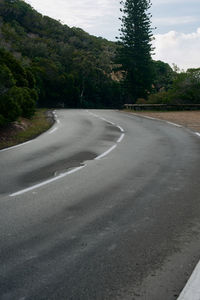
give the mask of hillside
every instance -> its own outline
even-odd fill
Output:
[[[95,37],[90,35],[79,28],[71,28],[66,25],[62,25],[59,21],[54,20],[37,12],[28,4],[20,0],[0,0],[0,47],[11,53],[14,57],[25,69],[29,69],[35,79],[35,89],[38,95],[37,106],[62,107],[119,107],[121,101],[119,98],[119,82],[112,80],[113,76],[112,63],[116,49],[116,44],[101,38]]]

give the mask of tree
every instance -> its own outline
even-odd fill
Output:
[[[15,121],[20,116],[24,117],[29,118],[34,114],[37,100],[37,93],[35,89],[35,79],[33,74],[30,68],[24,68],[21,63],[21,62],[16,60],[12,54],[0,48],[0,126],[6,125],[7,123]]]
[[[13,75],[8,67],[4,64],[0,64],[0,96],[6,93],[11,87],[15,85],[16,82],[15,81]]]
[[[156,92],[163,91],[167,91],[172,85],[173,81],[175,78],[176,74],[170,66],[169,64],[161,61],[155,61],[153,62],[154,68],[154,82],[153,80],[154,90]]]
[[[185,72],[178,73],[174,79],[172,84],[169,90],[156,93],[149,96],[148,103],[154,103],[175,104],[200,104],[200,68],[196,68],[198,69],[189,69]]]
[[[120,3],[124,6],[121,10],[123,16],[121,19],[122,22],[120,38],[119,37],[118,63],[120,64],[123,71],[124,79],[124,86],[128,93],[132,102],[136,102],[137,98],[145,98],[150,91],[152,86],[153,80],[153,65],[151,57],[152,47],[152,39],[151,16],[148,12],[151,6],[151,0],[125,0]]]

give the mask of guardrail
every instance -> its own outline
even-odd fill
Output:
[[[200,104],[124,104],[124,106],[126,109],[139,110],[200,110]]]

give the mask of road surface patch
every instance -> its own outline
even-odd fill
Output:
[[[4,152],[10,150],[23,146],[32,142],[33,140],[29,141],[28,141],[14,146],[0,150],[0,152]]]
[[[49,134],[51,134],[58,130],[58,127],[56,127],[50,131]]]
[[[72,174],[82,169],[87,165],[85,163],[85,165],[75,168],[67,172],[60,174],[60,175],[50,179],[42,182],[38,184],[34,185],[30,187],[19,191],[11,194],[9,196],[11,197],[18,196],[30,191],[34,190],[38,188],[46,185],[56,181],[62,178]]]
[[[182,126],[178,124],[171,122],[167,121],[168,124],[181,128]]]
[[[117,141],[117,143],[120,143],[123,139],[125,135],[124,132],[123,135],[122,133],[120,137]]]
[[[51,183],[60,179],[67,176],[79,171],[79,170],[83,169],[87,165],[83,163],[83,165],[79,167],[74,168],[69,171],[62,173],[59,175],[41,182],[32,186],[13,193],[9,195],[11,197],[18,196],[28,192],[34,190]],[[124,129],[120,126],[114,125],[116,124],[104,118],[102,118],[88,111],[87,111],[89,114],[106,122],[118,128],[122,132],[123,132],[115,144],[103,153],[96,157],[91,160],[98,160],[105,157],[117,147],[117,143],[120,143],[123,139],[125,135],[124,133]],[[59,127],[55,127],[48,133],[50,134],[54,133],[58,128]],[[58,118],[55,112],[56,111],[53,112],[55,120],[58,124]]]
[[[104,157],[114,150],[117,146],[116,144],[114,145],[106,151],[94,159],[97,160],[98,160]]]

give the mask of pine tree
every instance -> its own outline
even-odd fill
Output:
[[[118,61],[122,68],[124,76],[124,86],[130,97],[129,101],[135,103],[138,98],[146,98],[147,95],[151,88],[153,80],[153,66],[151,57],[152,47],[152,36],[151,19],[151,15],[148,11],[151,6],[151,0],[126,0],[119,2],[124,6],[121,10],[123,17],[121,18],[122,24],[120,32],[118,57]]]

